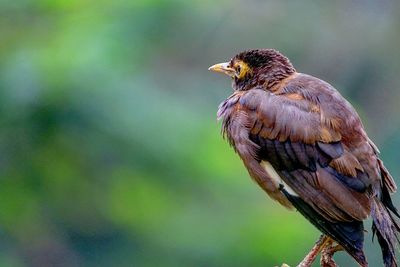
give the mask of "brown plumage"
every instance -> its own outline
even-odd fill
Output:
[[[385,267],[397,267],[395,252],[399,227],[392,214],[399,216],[389,196],[396,191],[395,182],[378,157],[379,151],[366,134],[359,116],[350,104],[329,84],[317,78],[297,72],[287,58],[274,49],[245,50],[236,56],[230,62],[213,65],[210,70],[224,73],[232,77],[233,94],[219,106],[218,118],[223,120],[222,127],[223,134],[241,158],[250,175],[264,190],[270,197],[289,208],[295,208],[323,233],[338,243],[345,250],[362,266],[368,266],[363,250],[364,229],[362,221],[371,216],[373,220],[372,228],[381,246]]]

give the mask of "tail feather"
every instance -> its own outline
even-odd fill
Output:
[[[364,232],[363,221],[343,222],[338,222],[334,223],[326,220],[321,214],[316,211],[308,204],[300,198],[289,194],[283,187],[281,190],[297,210],[307,219],[323,233],[335,240],[339,244],[363,267],[367,267],[368,265],[365,255],[363,251]]]
[[[399,241],[400,226],[393,216],[400,218],[400,214],[394,205],[391,198],[391,193],[395,193],[397,188],[393,178],[385,167],[382,161],[378,159],[382,180],[381,188],[378,190],[374,190],[380,198],[376,197],[372,200],[371,209],[371,216],[373,220],[372,230],[374,235],[376,236],[381,247],[383,259],[385,267],[398,267],[395,255],[395,250],[397,249]]]
[[[385,267],[398,267],[395,255],[395,251],[397,247],[398,241],[398,234],[400,231],[400,227],[394,219],[390,213],[391,208],[385,206],[384,202],[376,198],[372,202],[371,210],[371,214],[373,221],[372,230],[374,235],[376,235],[379,243],[381,247],[383,259]]]
[[[394,205],[391,198],[389,188],[388,188],[385,183],[383,187],[382,186],[381,200],[385,207],[388,209],[399,218],[400,218],[400,215],[397,209]],[[383,180],[386,181],[386,179]]]
[[[389,172],[383,164],[383,162],[379,159],[377,159],[381,173],[384,186],[388,192],[393,193],[395,193],[397,189],[396,183],[395,182],[393,178]]]

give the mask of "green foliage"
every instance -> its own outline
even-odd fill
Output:
[[[243,48],[275,47],[289,56],[298,69],[329,81],[351,100],[361,114],[370,134],[382,150],[382,157],[395,176],[399,174],[398,159],[400,122],[398,102],[400,84],[398,78],[400,56],[397,51],[400,42],[398,4],[386,0],[384,4],[292,2],[278,1],[162,1],[55,1],[42,0],[38,1],[0,1],[0,167],[0,227],[1,239],[0,266],[272,266],[287,262],[292,266],[299,262],[318,237],[318,232],[296,212],[289,212],[272,201],[251,181],[237,156],[221,138],[215,116],[216,106],[231,93],[227,79],[207,72],[207,66],[228,59]],[[368,253],[371,266],[378,266],[380,259],[379,249],[368,244]],[[337,260],[345,266],[354,266],[346,255]]]

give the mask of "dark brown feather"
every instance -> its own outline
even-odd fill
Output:
[[[390,198],[390,193],[396,192],[395,182],[378,157],[378,150],[366,134],[360,119],[350,104],[329,84],[312,76],[296,73],[288,60],[283,60],[280,56],[266,57],[258,60],[257,56],[269,55],[267,50],[238,57],[242,60],[249,60],[250,66],[254,68],[249,81],[241,81],[241,85],[233,85],[237,91],[219,106],[218,117],[223,120],[223,133],[243,161],[251,176],[271,197],[287,207],[295,206],[300,212],[323,232],[329,235],[345,248],[363,267],[367,265],[362,251],[364,230],[361,222],[371,214],[374,220],[374,229],[377,233],[382,249],[386,266],[395,266],[394,249],[399,228],[389,211],[398,214]],[[277,181],[262,165],[262,160],[270,163],[283,182]]]

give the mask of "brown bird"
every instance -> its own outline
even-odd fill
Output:
[[[373,221],[372,230],[381,247],[385,267],[398,267],[395,255],[400,228],[393,215],[400,216],[393,204],[390,195],[396,191],[395,182],[379,158],[379,150],[368,137],[358,115],[349,102],[344,99],[336,89],[326,82],[312,76],[297,72],[286,56],[273,49],[247,50],[235,56],[228,62],[210,66],[210,70],[223,73],[231,77],[234,93],[219,105],[218,118],[222,120],[222,132],[242,160],[250,175],[267,194],[285,207],[297,209],[301,214],[323,233],[316,245],[298,266],[310,266],[320,252],[322,266],[336,266],[331,256],[338,250],[345,250],[363,267],[368,265],[363,249],[364,233],[363,221],[371,216]]]

